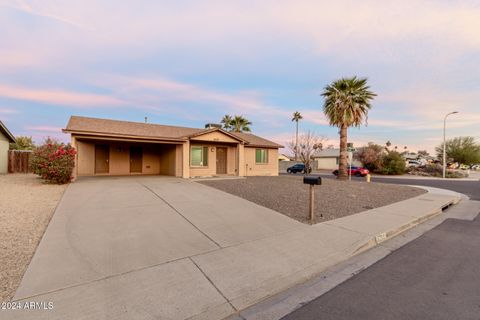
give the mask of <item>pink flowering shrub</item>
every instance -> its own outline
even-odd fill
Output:
[[[44,144],[40,146],[34,151],[31,162],[31,166],[34,173],[51,183],[64,184],[70,182],[72,179],[72,171],[73,173],[76,150],[69,144],[60,143],[51,139],[47,139]]]

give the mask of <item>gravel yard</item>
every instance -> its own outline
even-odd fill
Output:
[[[427,192],[422,189],[411,187],[377,183],[371,183],[352,181],[338,181],[331,179],[322,179],[322,186],[315,186],[315,212],[318,222],[323,222],[408,199]],[[307,223],[309,200],[309,186],[303,184],[303,176],[280,176],[276,177],[250,177],[243,179],[214,180],[198,182],[221,190],[248,200],[286,215],[301,222]],[[319,215],[323,213],[323,219]]]
[[[7,301],[12,298],[44,232],[52,216],[54,211],[66,188],[66,185],[58,185],[44,184],[41,179],[32,174],[9,174],[0,176],[0,301]]]

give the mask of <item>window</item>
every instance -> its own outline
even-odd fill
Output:
[[[340,164],[339,163],[339,157],[336,157],[336,165]]]
[[[256,159],[256,163],[259,164],[264,164],[268,163],[268,150],[266,149],[256,149],[256,155],[255,153]]]
[[[208,147],[198,146],[192,146],[191,149],[191,166],[197,166],[204,167],[208,166]]]

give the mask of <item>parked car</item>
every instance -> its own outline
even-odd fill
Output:
[[[420,161],[416,160],[409,160],[406,162],[406,166],[409,167],[418,167],[422,165],[422,163]]]
[[[296,164],[292,166],[287,168],[287,173],[296,173],[300,172],[303,173],[307,173],[306,169],[304,164]],[[311,171],[310,169],[309,171]]]
[[[347,167],[347,174],[348,174],[350,170],[350,175],[360,177],[360,176],[363,177],[370,173],[368,169],[361,167],[352,166],[351,168],[349,167]],[[336,176],[338,176],[339,172],[338,169],[331,172]]]
[[[471,168],[473,170],[480,170],[480,164],[474,164],[476,165],[472,165]]]

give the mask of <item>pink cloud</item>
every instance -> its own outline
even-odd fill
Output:
[[[27,130],[38,132],[43,132],[50,133],[48,132],[55,133],[60,133],[62,132],[62,128],[61,127],[47,126],[29,126],[31,127],[26,127]]]
[[[0,108],[0,115],[6,115],[13,114],[17,113],[17,110],[9,108]]]
[[[31,101],[35,102],[51,104],[69,107],[73,106],[86,108],[93,107],[112,107],[125,105],[125,101],[123,101],[111,96],[95,94],[83,93],[62,90],[40,89],[34,89],[8,85],[4,85],[0,84],[0,97]]]

